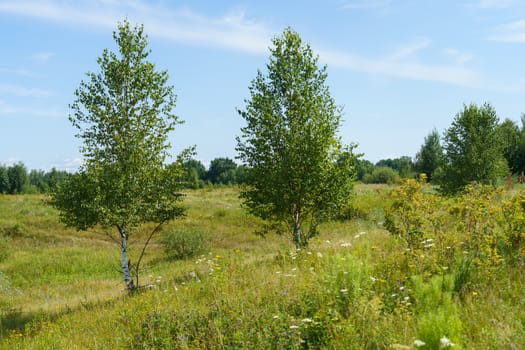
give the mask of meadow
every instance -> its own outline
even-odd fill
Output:
[[[358,185],[342,217],[323,224],[307,249],[296,251],[289,236],[272,234],[262,237],[255,234],[262,226],[262,222],[244,211],[238,199],[239,189],[231,187],[209,188],[187,191],[187,216],[166,226],[147,251],[141,275],[142,291],[128,297],[119,269],[120,249],[102,228],[83,232],[66,228],[58,221],[58,214],[41,195],[0,195],[0,349],[414,349],[525,349],[525,198],[520,187],[495,189],[488,187],[470,187],[464,195],[454,198],[443,198],[435,194],[430,186],[412,180],[400,185]],[[147,233],[137,232],[130,240],[131,258],[138,256]],[[165,249],[166,243],[182,240],[177,246],[181,255]]]

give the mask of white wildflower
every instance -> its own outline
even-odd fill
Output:
[[[288,328],[293,329],[299,329],[299,326],[295,325],[292,325]]]
[[[416,347],[420,347],[426,345],[426,343],[418,339],[417,338],[414,342],[414,346]]]
[[[347,293],[348,291],[348,289],[344,288],[346,289],[341,289],[340,292],[343,293]]]
[[[339,245],[342,247],[351,247],[352,245],[352,244],[348,242],[344,242]]]
[[[377,281],[377,278],[376,278],[372,276],[370,278],[373,283]]]
[[[279,315],[275,315],[274,314],[273,319],[279,319]]]
[[[305,318],[300,322],[304,323],[308,323],[312,322],[312,319],[308,318]]]
[[[443,336],[440,340],[439,348],[441,349],[445,349],[446,348],[455,346],[455,344],[449,339],[445,336]]]
[[[318,253],[316,254],[318,258],[322,258],[323,256],[324,255],[320,252],[316,252]]]

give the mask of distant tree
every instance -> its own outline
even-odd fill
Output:
[[[41,193],[45,193],[49,191],[49,186],[45,178],[45,172],[41,170],[31,170],[29,173],[29,181],[31,186],[36,190]]]
[[[474,104],[465,105],[462,111],[456,115],[450,128],[445,131],[443,150],[445,155],[442,170],[433,174],[443,193],[452,194],[459,192],[468,184],[473,182],[485,184],[496,184],[498,180],[508,172],[508,167],[503,154],[504,145],[498,132],[498,118],[496,112],[491,105],[487,103],[480,107]]]
[[[7,168],[8,186],[7,193],[12,194],[21,194],[24,188],[28,182],[28,174],[27,169],[23,163],[17,163]]]
[[[234,161],[228,158],[216,158],[211,161],[210,166],[206,174],[205,179],[209,181],[214,184],[236,184],[237,165]]]
[[[246,166],[246,188],[242,191],[241,198],[251,213],[276,224],[285,224],[289,229],[297,249],[306,246],[310,238],[317,234],[318,223],[338,212],[347,202],[352,189],[356,163],[352,157],[340,158],[344,151],[351,153],[352,147],[344,148],[337,135],[342,111],[335,103],[326,84],[326,67],[318,68],[318,61],[309,45],[303,44],[300,35],[288,28],[281,37],[274,38],[266,75],[259,71],[250,88],[250,100],[245,100],[246,108],[238,111],[247,124],[241,130],[242,136],[237,138],[237,149],[239,157]]]
[[[0,164],[0,194],[8,193],[9,189],[9,180],[7,171],[7,167],[4,166]]]
[[[198,188],[203,187],[206,173],[206,169],[204,165],[199,161],[195,159],[189,159],[183,163],[184,172],[182,180],[186,187],[191,188]]]
[[[407,156],[402,156],[402,157],[391,159],[383,159],[379,161],[374,165],[377,167],[389,167],[396,171],[399,175],[404,178],[408,178],[413,177],[413,163],[411,157]]]
[[[385,166],[375,166],[371,173],[368,173],[363,176],[363,182],[369,184],[371,183],[376,184],[393,184],[399,177],[399,173],[391,167]]]
[[[373,163],[367,160],[363,159],[357,159],[356,164],[356,170],[357,180],[362,181],[364,181],[365,176],[372,173],[375,167]]]
[[[114,227],[118,232],[121,255],[122,274],[129,293],[139,287],[139,271],[141,259],[152,237],[164,223],[184,214],[179,202],[183,197],[180,191],[181,164],[189,152],[183,152],[177,163],[167,166],[165,162],[169,150],[168,135],[180,121],[173,113],[176,99],[172,86],[167,85],[168,75],[166,71],[156,71],[154,64],[146,60],[150,52],[147,48],[147,39],[142,26],[131,27],[126,21],[118,25],[118,31],[113,34],[118,47],[118,53],[105,50],[97,61],[100,67],[100,73],[88,73],[88,82],[82,81],[75,93],[76,99],[71,108],[70,122],[80,131],[77,137],[83,140],[82,152],[85,160],[78,173],[68,178],[54,193],[53,203],[60,211],[61,221],[82,231],[98,224],[106,228]],[[155,223],[153,230],[149,233],[135,264],[130,261],[127,254],[129,237],[145,222]],[[131,272],[135,273],[135,283]]]
[[[52,168],[50,171],[45,173],[44,176],[44,180],[47,185],[48,189],[48,191],[54,191],[57,187],[58,185],[62,183],[72,175],[68,172],[63,170],[57,170],[56,168]]]
[[[429,135],[424,138],[424,142],[420,150],[415,157],[414,169],[419,173],[425,173],[429,181],[432,181],[432,176],[435,170],[442,165],[443,161],[443,151],[440,142],[440,138],[439,134],[435,128]]]

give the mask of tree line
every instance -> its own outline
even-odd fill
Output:
[[[33,170],[29,171],[23,163],[19,162],[10,166],[2,165],[0,163],[0,194],[25,194],[50,193],[57,189],[58,185],[70,176],[71,173],[53,168],[49,171],[37,170]]]

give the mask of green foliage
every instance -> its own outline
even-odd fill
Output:
[[[28,174],[25,165],[21,163],[17,163],[7,168],[8,187],[6,192],[10,194],[18,194],[23,193],[23,188],[27,185],[28,181]]]
[[[414,169],[419,173],[425,173],[429,181],[432,181],[432,176],[435,170],[440,167],[443,163],[443,151],[440,142],[440,136],[435,128],[429,135],[425,137],[423,145],[421,147],[420,151],[416,154],[415,159]]]
[[[398,158],[392,159],[383,159],[377,162],[375,166],[380,168],[385,167],[389,167],[394,170],[398,173],[400,177],[405,178],[413,178],[413,171],[414,165],[410,156],[403,156]]]
[[[210,166],[208,170],[205,175],[205,179],[213,184],[225,184],[223,185],[233,184],[237,183],[237,164],[232,160],[228,158],[216,158],[211,161]]]
[[[206,172],[205,166],[199,161],[195,159],[189,159],[184,161],[182,165],[185,171],[182,175],[182,181],[185,187],[195,189],[204,187],[204,180]]]
[[[450,128],[445,132],[443,149],[445,154],[443,167],[433,175],[442,192],[446,194],[452,194],[460,192],[470,183],[476,183],[496,185],[501,178],[508,172],[508,167],[503,154],[504,144],[498,132],[498,118],[496,112],[489,103],[480,107],[473,104],[464,107],[462,111],[457,114]]]
[[[87,73],[88,81],[83,81],[75,92],[76,100],[71,106],[73,112],[69,119],[79,131],[78,137],[83,141],[82,151],[85,161],[79,172],[67,180],[54,194],[53,205],[61,211],[61,218],[66,224],[82,230],[100,224],[105,227],[117,227],[121,242],[122,256],[122,267],[126,284],[131,285],[128,271],[129,263],[126,254],[126,244],[130,234],[140,225],[147,222],[163,223],[182,215],[183,211],[179,204],[183,196],[179,192],[182,163],[191,152],[187,150],[181,154],[177,162],[169,166],[165,164],[169,148],[168,135],[180,121],[173,113],[176,99],[172,86],[167,85],[168,75],[166,71],[157,71],[154,64],[148,61],[147,38],[141,25],[132,29],[126,20],[113,35],[118,47],[118,54],[106,49],[97,61],[100,67],[100,73]],[[138,285],[138,269],[144,250],[137,260],[135,267]]]
[[[373,168],[372,172],[364,175],[362,181],[368,184],[394,184],[399,177],[398,172],[392,168],[387,166],[381,166]]]
[[[1,164],[0,165],[0,194],[7,193],[9,188],[9,180],[7,170],[9,169]]]
[[[344,148],[336,134],[340,126],[341,109],[337,107],[326,85],[326,67],[318,68],[318,61],[309,45],[303,44],[300,35],[288,28],[281,37],[274,38],[266,75],[259,71],[250,88],[250,99],[246,100],[246,109],[238,111],[247,124],[241,130],[243,135],[237,138],[237,149],[239,157],[246,166],[245,178],[247,186],[241,196],[250,212],[266,220],[287,223],[296,247],[304,247],[312,236],[316,236],[318,223],[336,213],[345,203],[352,189],[352,182],[355,171],[354,156],[346,157],[341,161],[343,153],[352,154],[352,147]]]
[[[200,230],[182,229],[176,229],[162,234],[160,240],[166,254],[169,258],[174,260],[190,258],[202,253],[207,249],[209,240],[209,235]]]
[[[454,281],[453,277],[449,275],[435,276],[426,282],[421,276],[414,276],[412,280],[415,303],[415,307],[417,315],[417,338],[425,343],[420,349],[436,349],[447,348],[444,337],[449,340],[454,344],[454,348],[457,348],[461,342],[463,329],[462,322],[458,314],[458,309],[453,299]]]

